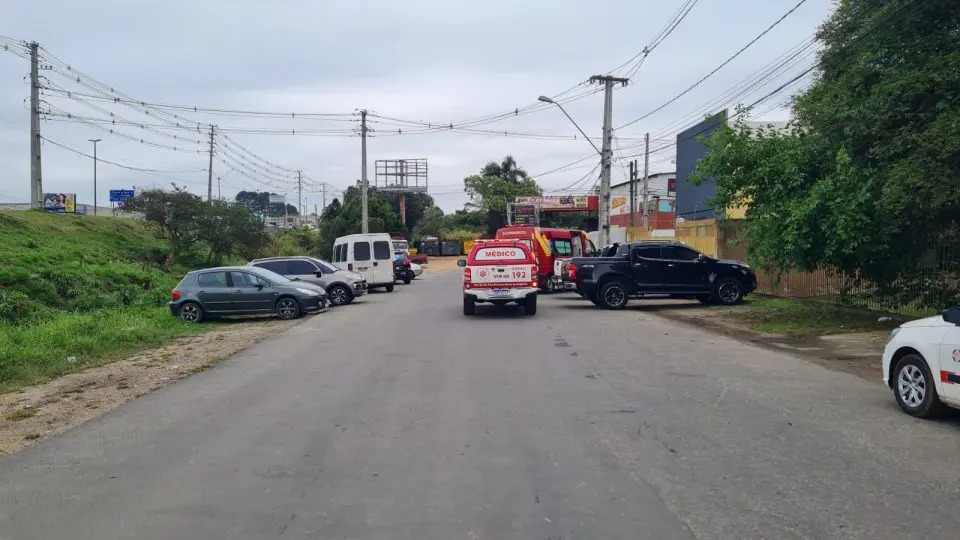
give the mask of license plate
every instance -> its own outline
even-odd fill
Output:
[[[491,293],[491,297],[505,297],[509,296],[510,292],[509,289],[492,289]]]

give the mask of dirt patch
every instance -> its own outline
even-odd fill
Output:
[[[445,271],[458,270],[457,261],[465,257],[429,257],[427,265],[424,265],[424,269],[428,271]]]
[[[165,385],[211,367],[221,360],[239,352],[266,338],[292,327],[297,322],[257,320],[245,322],[236,322],[200,335],[177,339],[168,344],[110,364],[67,375],[43,384],[0,395],[0,454],[10,454],[97,417],[129,401]]]
[[[669,302],[650,310],[663,317],[756,344],[770,349],[793,354],[828,368],[856,375],[869,380],[879,380],[881,376],[880,364],[883,350],[889,334],[889,330],[863,331],[822,335],[803,335],[770,333],[757,330],[755,322],[745,318],[745,311],[750,306],[720,307],[674,302]]]

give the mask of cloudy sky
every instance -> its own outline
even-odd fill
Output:
[[[7,0],[0,36],[39,43],[43,58],[44,110],[53,113],[42,124],[44,191],[76,192],[80,202],[93,202],[92,160],[75,152],[92,153],[91,139],[99,138],[98,200],[104,202],[109,189],[178,183],[197,193],[206,193],[206,135],[184,127],[215,124],[220,128],[214,169],[224,198],[269,181],[272,191],[296,192],[293,170],[301,169],[308,179],[304,193],[310,206],[321,201],[318,182],[329,184],[328,198],[360,177],[360,139],[355,134],[357,109],[369,109],[373,136],[368,142],[371,183],[374,159],[428,158],[430,191],[445,212],[463,207],[462,178],[509,153],[550,192],[589,191],[596,178],[594,151],[556,107],[534,105],[539,94],[574,98],[565,108],[590,136],[600,136],[603,96],[584,81],[592,74],[632,72],[630,85],[614,92],[614,126],[645,116],[643,120],[617,130],[613,182],[623,180],[627,161],[642,153],[643,133],[652,134],[651,172],[670,170],[675,133],[717,108],[756,101],[790,80],[815,61],[811,54],[788,56],[807,41],[833,8],[830,0],[808,0],[745,52],[677,100],[671,100],[717,67],[797,4],[798,0],[698,0],[680,24],[639,65],[628,61],[653,42],[688,0],[548,0],[471,2],[459,0],[313,0],[167,0],[163,2],[124,0]],[[29,198],[29,65],[17,44],[5,53],[0,42],[0,162],[4,167],[0,191],[1,202],[26,202]],[[148,103],[222,110],[334,115],[305,117],[205,113],[110,102],[121,95]],[[785,102],[807,79],[802,79],[757,106],[753,117],[768,120],[786,119]],[[416,123],[455,125],[455,130],[432,130]],[[775,71],[762,71],[786,58],[791,61]],[[588,158],[558,172],[542,174],[582,158]],[[495,116],[517,108],[525,114]],[[141,170],[123,169],[107,161]]]

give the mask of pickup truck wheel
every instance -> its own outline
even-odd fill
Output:
[[[608,309],[615,310],[623,309],[627,305],[628,297],[626,288],[623,283],[616,281],[612,281],[604,284],[600,289],[599,294],[600,305]]]
[[[524,314],[527,316],[532,316],[536,314],[537,310],[537,295],[531,295],[526,298],[524,305]]]
[[[719,280],[716,284],[713,296],[719,304],[726,306],[736,305],[742,303],[744,297],[741,283],[737,280],[733,278],[724,278]]]
[[[714,298],[712,294],[701,294],[696,296],[697,300],[704,304],[711,304],[715,303]]]
[[[470,297],[465,296],[463,300],[463,314],[466,316],[471,316],[475,314],[475,307],[476,307],[474,299]]]

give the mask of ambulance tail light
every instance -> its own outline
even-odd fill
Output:
[[[470,268],[468,267],[464,269],[463,276],[463,286],[467,289],[471,288],[472,273]]]

